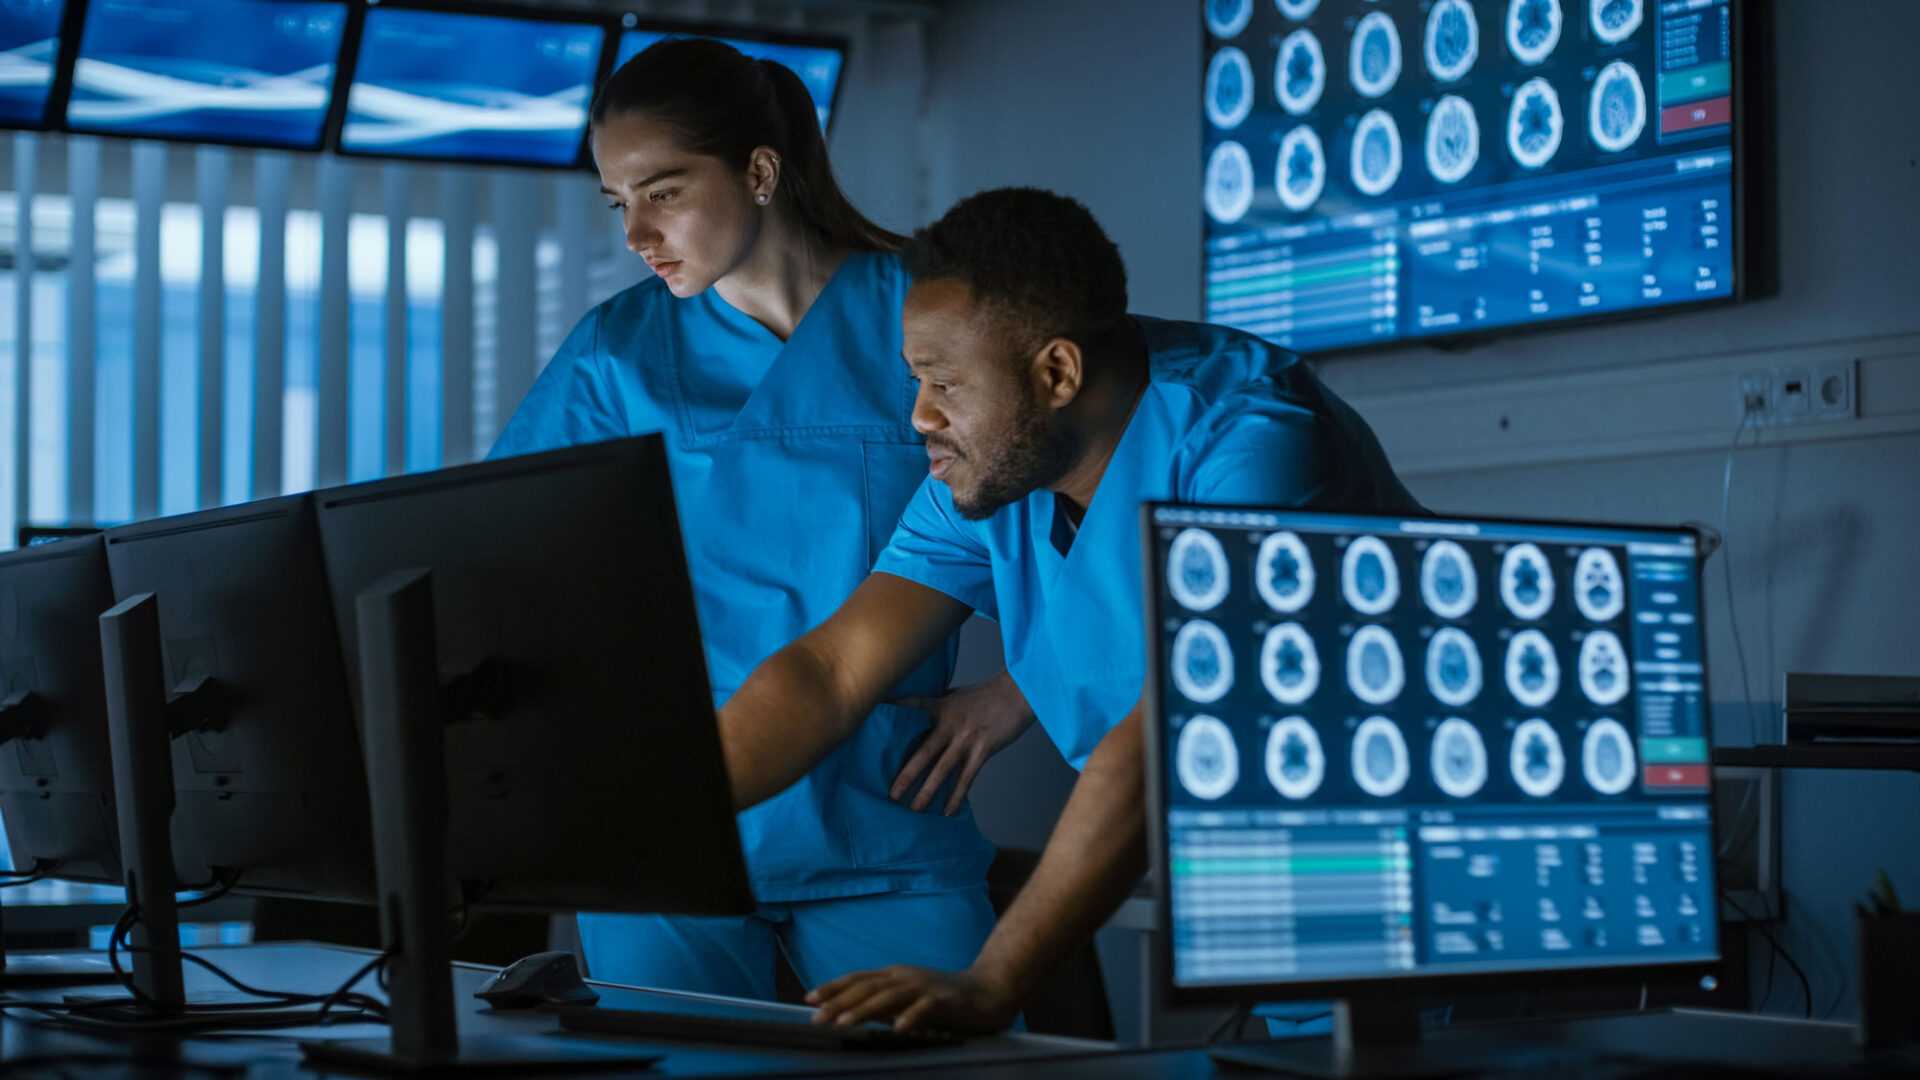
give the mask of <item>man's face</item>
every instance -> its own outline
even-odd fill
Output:
[[[974,301],[969,285],[957,280],[931,280],[911,287],[903,309],[903,355],[918,386],[911,422],[926,439],[931,475],[949,486],[957,511],[975,521],[1061,478],[1077,454],[1077,440],[1059,415],[1042,397],[1029,360],[1012,346],[1000,321]]]
[[[744,171],[731,168],[715,157],[682,151],[672,129],[641,112],[616,113],[593,129],[591,147],[604,193],[621,218],[628,248],[643,258],[677,298],[698,295],[732,270],[743,260],[757,236],[759,221]]]

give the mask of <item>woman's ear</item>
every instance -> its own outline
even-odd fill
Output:
[[[755,202],[761,205],[769,204],[778,189],[781,173],[781,157],[772,147],[762,146],[756,148],[749,157],[747,172],[748,190]]]

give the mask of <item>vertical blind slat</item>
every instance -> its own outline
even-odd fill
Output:
[[[348,481],[349,443],[349,277],[348,244],[353,168],[342,160],[330,156],[320,160],[316,176],[317,198],[321,232],[321,262],[319,282],[318,347],[316,366],[317,392],[317,435],[316,480],[320,487],[338,486]]]
[[[535,320],[532,299],[536,294],[535,241],[538,215],[536,185],[526,174],[501,171],[491,177],[493,222],[498,254],[496,285],[495,424],[504,425],[531,386],[536,368]]]
[[[133,302],[133,346],[132,453],[133,519],[147,520],[159,515],[160,440],[161,294],[163,279],[161,263],[161,218],[166,192],[168,155],[165,143],[136,141],[131,148],[135,222]]]
[[[475,438],[473,261],[476,185],[472,171],[452,167],[444,172],[441,179],[445,258],[442,293],[442,465],[464,464],[476,456]]]
[[[95,208],[98,201],[102,153],[100,140],[76,135],[69,139],[69,191],[72,213],[68,282],[67,425],[67,520],[73,523],[92,523],[95,518],[95,368],[97,359],[95,270],[96,250]]]
[[[197,331],[198,358],[197,433],[196,445],[197,505],[204,508],[220,505],[223,501],[226,325],[225,217],[229,199],[228,175],[232,157],[223,147],[203,146],[196,151],[197,190],[201,227],[201,274],[198,286]]]
[[[14,284],[15,330],[16,349],[14,379],[14,520],[16,528],[31,521],[32,445],[33,396],[35,391],[33,352],[33,280],[35,272],[32,209],[37,190],[39,141],[36,136],[23,133],[13,137],[13,173],[17,229]],[[13,537],[6,537],[3,545],[12,546]]]
[[[406,282],[407,250],[406,238],[411,167],[398,163],[385,165],[382,178],[383,211],[387,220],[387,286],[385,295],[384,432],[383,475],[397,475],[406,471],[406,440],[408,384],[408,306]]]
[[[286,312],[286,225],[291,164],[288,154],[264,152],[255,155],[256,198],[260,225],[259,265],[256,306],[255,371],[253,390],[252,494],[255,499],[272,497],[283,491]]]

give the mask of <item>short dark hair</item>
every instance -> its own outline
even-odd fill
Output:
[[[1020,348],[1035,347],[1054,337],[1068,337],[1084,347],[1120,323],[1127,314],[1126,272],[1117,248],[1084,205],[1070,198],[1037,188],[1001,188],[965,198],[932,225],[915,231],[901,255],[905,270],[917,281],[946,279],[966,282],[976,299],[1007,320]]]

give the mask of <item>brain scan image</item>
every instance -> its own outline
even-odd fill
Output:
[[[1618,562],[1609,550],[1595,547],[1583,551],[1576,562],[1573,586],[1575,602],[1583,616],[1595,622],[1605,622],[1617,617],[1625,606],[1625,588]]]
[[[1457,619],[1466,615],[1477,602],[1477,577],[1471,561],[1463,548],[1453,541],[1441,540],[1430,546],[1422,560],[1421,585],[1423,599],[1430,610],[1442,618]]]
[[[1427,67],[1435,79],[1444,82],[1457,80],[1469,71],[1478,57],[1479,46],[1478,29],[1473,9],[1467,0],[1440,0],[1430,11],[1426,25],[1424,54]]]
[[[1555,730],[1542,719],[1534,718],[1520,724],[1514,734],[1510,752],[1510,767],[1515,782],[1526,794],[1536,797],[1549,797],[1560,787],[1565,775],[1565,760],[1561,742]]]
[[[1431,752],[1431,769],[1436,785],[1447,795],[1457,798],[1471,797],[1483,787],[1488,777],[1488,756],[1484,742],[1479,732],[1474,726],[1459,718],[1448,718],[1439,725],[1434,734]]]
[[[1167,575],[1168,590],[1182,606],[1193,611],[1207,611],[1217,606],[1229,592],[1229,573],[1226,555],[1218,539],[1206,530],[1189,528],[1178,534],[1169,548]]]
[[[1506,22],[1506,37],[1509,50],[1522,64],[1539,65],[1550,55],[1559,42],[1563,24],[1563,15],[1560,0],[1509,0]]]
[[[1588,729],[1582,744],[1582,769],[1588,785],[1601,794],[1619,795],[1633,785],[1636,774],[1636,762],[1632,743],[1625,728],[1613,719],[1603,718],[1594,722]]]
[[[1631,146],[1643,132],[1647,113],[1645,92],[1637,70],[1626,61],[1615,61],[1602,69],[1592,88],[1589,113],[1590,133],[1596,145],[1608,152],[1618,152]]]
[[[1276,98],[1289,114],[1297,116],[1310,111],[1319,101],[1324,91],[1326,78],[1326,64],[1320,43],[1313,33],[1303,28],[1288,35],[1282,42],[1278,51],[1275,68]]]
[[[1281,13],[1290,19],[1297,21],[1307,19],[1318,7],[1321,0],[1276,0],[1277,6]]]
[[[1263,683],[1269,694],[1282,705],[1296,706],[1302,704],[1317,690],[1320,677],[1320,664],[1312,638],[1297,623],[1287,623],[1270,628],[1263,641],[1260,668]]]
[[[1317,134],[1305,124],[1293,128],[1283,139],[1277,154],[1275,187],[1277,195],[1288,210],[1298,212],[1307,210],[1317,201],[1324,189],[1326,166],[1322,144]]]
[[[1352,145],[1350,169],[1354,186],[1364,194],[1374,197],[1383,194],[1393,187],[1400,174],[1402,165],[1402,147],[1397,125],[1385,110],[1375,109],[1363,116],[1357,127]]]
[[[1516,701],[1530,708],[1541,708],[1552,700],[1559,690],[1560,675],[1557,658],[1547,637],[1538,630],[1527,630],[1515,635],[1509,643],[1505,663],[1505,674],[1509,691]]]
[[[1410,775],[1409,753],[1404,738],[1396,725],[1387,717],[1373,716],[1362,722],[1355,732],[1351,754],[1354,779],[1364,792],[1377,797],[1387,797],[1398,793],[1405,785]]]
[[[1482,665],[1478,649],[1471,637],[1457,628],[1445,627],[1436,632],[1428,645],[1426,657],[1426,674],[1429,690],[1436,699],[1449,706],[1460,707],[1471,703],[1479,694],[1483,685]]]
[[[1397,642],[1385,628],[1371,625],[1360,628],[1350,640],[1347,652],[1347,672],[1349,685],[1355,695],[1368,704],[1385,705],[1397,698],[1403,689],[1405,680],[1404,663]]]
[[[1437,103],[1429,117],[1426,131],[1425,148],[1428,169],[1436,179],[1444,183],[1455,183],[1467,176],[1477,162],[1479,154],[1479,125],[1471,106],[1458,95],[1447,95]]]
[[[1342,572],[1343,593],[1348,604],[1362,614],[1377,615],[1386,612],[1398,601],[1399,583],[1397,568],[1388,547],[1376,536],[1360,536],[1349,544],[1343,557]]]
[[[1365,16],[1356,27],[1349,54],[1349,70],[1354,88],[1364,97],[1378,98],[1392,89],[1400,74],[1402,61],[1399,35],[1391,18],[1385,12],[1375,11]]]
[[[1210,33],[1219,38],[1231,38],[1243,31],[1252,18],[1255,0],[1206,0],[1204,9],[1206,25]]]
[[[1276,612],[1289,614],[1301,610],[1312,598],[1316,582],[1314,567],[1307,548],[1296,534],[1289,532],[1276,532],[1266,537],[1261,543],[1256,560],[1256,587],[1263,601]]]
[[[1594,34],[1603,42],[1610,45],[1625,41],[1641,25],[1644,13],[1642,0],[1589,0],[1590,21]]]
[[[1502,599],[1512,614],[1521,619],[1532,620],[1540,618],[1551,608],[1554,596],[1554,580],[1546,558],[1536,545],[1523,543],[1510,547],[1503,557],[1500,582]]]
[[[1185,624],[1175,635],[1171,663],[1173,680],[1182,695],[1197,703],[1206,704],[1219,700],[1232,686],[1234,674],[1234,660],[1225,634],[1214,624],[1200,619]]]
[[[1515,93],[1510,105],[1507,130],[1508,148],[1515,161],[1528,168],[1540,168],[1552,159],[1560,147],[1564,129],[1564,116],[1558,94],[1545,78],[1535,78],[1521,85]]]
[[[1594,630],[1586,635],[1581,645],[1578,664],[1579,681],[1584,694],[1596,705],[1611,706],[1623,699],[1630,688],[1628,662],[1620,640],[1612,631]]]
[[[1251,206],[1254,195],[1254,181],[1252,161],[1245,147],[1234,141],[1225,141],[1218,145],[1209,158],[1204,184],[1204,205],[1210,217],[1220,224],[1231,224],[1239,220]]]
[[[1254,103],[1255,91],[1251,64],[1244,52],[1238,48],[1229,46],[1216,53],[1208,65],[1204,89],[1206,113],[1210,123],[1220,129],[1230,129],[1239,125],[1249,114]]]
[[[1217,799],[1231,791],[1238,778],[1238,758],[1231,732],[1221,720],[1208,716],[1195,716],[1183,725],[1176,745],[1175,758],[1176,773],[1183,788],[1196,798],[1211,800]]]
[[[1265,766],[1269,782],[1283,796],[1293,801],[1308,798],[1320,787],[1325,775],[1325,757],[1322,745],[1315,729],[1303,717],[1291,716],[1280,721],[1270,730],[1266,747]]]

